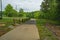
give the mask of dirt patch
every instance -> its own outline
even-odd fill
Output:
[[[0,27],[0,37],[12,29],[5,27]]]

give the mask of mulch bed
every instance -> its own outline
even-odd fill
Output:
[[[45,26],[51,31],[54,33],[52,34],[55,34],[59,40],[60,40],[60,26],[58,26],[51,24],[47,23]]]
[[[4,35],[6,32],[7,31],[1,30],[0,31],[0,36]]]

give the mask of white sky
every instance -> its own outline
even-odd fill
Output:
[[[43,0],[2,0],[3,5],[2,8],[4,9],[7,4],[11,4],[16,10],[16,6],[17,6],[17,10],[20,10],[18,9],[23,8],[25,12],[26,11],[33,11],[40,10],[40,6]]]

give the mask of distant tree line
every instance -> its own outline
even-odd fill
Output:
[[[24,11],[21,7],[19,11],[16,10],[16,8],[15,10],[11,4],[9,4],[4,8],[6,9],[2,12],[4,17],[25,17],[34,18],[34,15],[35,11],[29,12],[24,12]]]
[[[3,14],[3,16],[8,17],[21,17],[26,16],[26,15],[23,9],[21,7],[19,11],[15,10],[11,4],[9,4],[4,8],[6,9],[2,12]]]

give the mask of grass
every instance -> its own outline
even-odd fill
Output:
[[[5,24],[5,26],[1,26],[0,29],[0,36],[13,29],[9,28],[10,25],[15,25],[15,24],[13,19],[15,18],[16,19],[15,22],[20,24],[20,22],[23,22],[18,19],[22,19],[26,21],[26,17],[24,18],[16,17],[3,17],[3,19],[0,19],[0,25],[3,24]],[[27,17],[27,19],[28,19],[28,18]]]
[[[46,23],[46,20],[39,19],[41,20],[37,20],[37,25],[40,37],[40,40],[58,40],[54,34],[43,25]]]
[[[1,24],[5,24],[4,28],[12,24],[13,23],[13,19],[11,18],[6,18],[8,17],[1,19],[0,20],[0,24],[3,23]]]
[[[12,23],[13,25],[13,18],[11,17],[3,17],[3,19],[0,19],[0,25],[2,24],[6,24],[4,26],[0,26],[0,37],[1,36],[12,29],[8,28]]]
[[[13,22],[13,20],[14,18],[18,20],[15,21],[18,21],[20,19],[26,19],[26,16],[25,18],[15,17],[2,17],[4,18],[0,20],[0,23],[5,23],[12,24]]]

